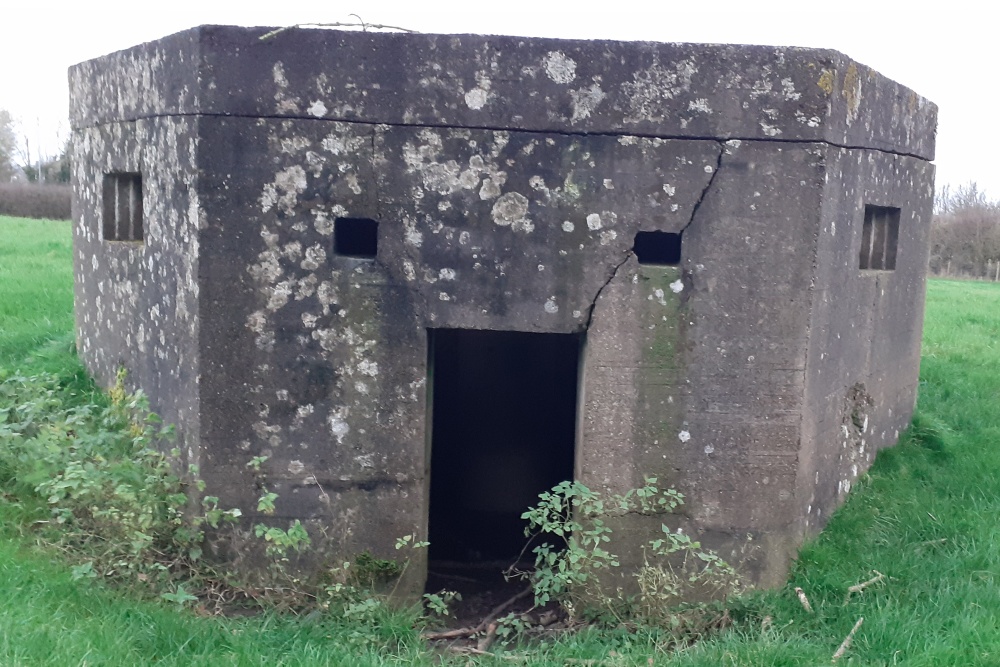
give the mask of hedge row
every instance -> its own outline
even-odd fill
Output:
[[[0,184],[0,215],[33,218],[56,219],[71,219],[71,188],[66,185],[42,185],[11,183],[9,184]]]

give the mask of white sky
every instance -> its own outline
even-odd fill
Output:
[[[0,0],[0,105],[20,118],[34,145],[40,139],[47,152],[57,151],[57,134],[68,134],[66,71],[69,65],[201,24],[286,25],[304,22],[355,22],[350,13],[358,13],[366,22],[396,25],[424,32],[504,34],[568,38],[764,44],[836,49],[898,81],[940,105],[937,151],[938,186],[975,181],[993,197],[1000,198],[1000,170],[991,152],[992,123],[1000,105],[1000,84],[996,73],[1000,60],[1000,10],[982,9],[992,3],[961,0],[950,2],[830,0],[826,2],[726,0],[574,2],[514,0],[439,1],[363,0],[351,3],[322,0],[246,0],[239,2],[176,0],[103,3],[50,1]]]

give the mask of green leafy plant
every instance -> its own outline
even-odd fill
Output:
[[[534,567],[528,571],[511,567],[506,574],[527,579],[532,587],[536,607],[556,601],[572,619],[585,610],[619,616],[627,611],[646,619],[670,617],[667,610],[692,592],[716,594],[734,593],[740,586],[735,570],[715,554],[701,549],[701,545],[680,531],[661,525],[662,534],[645,545],[645,563],[635,574],[639,594],[637,600],[618,589],[609,592],[601,577],[620,565],[618,557],[608,549],[612,541],[612,529],[607,523],[608,519],[629,514],[654,515],[671,513],[683,504],[683,495],[672,489],[659,489],[656,478],[647,478],[643,487],[605,497],[576,481],[562,482],[539,496],[539,503],[521,515],[528,523],[525,533],[528,538],[544,540],[534,548]]]
[[[7,408],[0,415],[0,482],[6,491],[49,515],[37,522],[41,536],[86,560],[74,568],[74,578],[117,577],[157,589],[191,572],[193,563],[201,557],[205,525],[216,527],[239,518],[239,510],[221,510],[217,498],[207,497],[200,506],[191,499],[202,488],[193,465],[183,475],[179,451],[168,450],[173,434],[149,408],[144,395],[125,391],[125,373],[120,371],[105,401],[79,404],[67,401],[56,376],[11,377],[0,383],[0,393]]]
[[[261,523],[255,524],[254,533],[256,537],[261,538],[265,541],[267,554],[273,558],[282,559],[287,558],[290,551],[301,552],[311,544],[311,540],[307,531],[297,518],[292,522],[287,530]]]
[[[180,607],[188,605],[198,601],[198,597],[187,592],[182,584],[177,586],[176,590],[173,592],[164,592],[160,597],[165,600],[173,603]]]

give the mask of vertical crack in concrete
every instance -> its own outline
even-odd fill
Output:
[[[719,151],[714,169],[709,179],[692,208],[691,216],[679,233],[682,237],[685,230],[693,223],[697,213],[712,187],[721,168],[723,156],[725,152],[725,142],[719,141]],[[606,287],[613,281],[621,267],[635,254],[630,249],[618,264],[614,266],[607,279],[597,291],[590,305],[584,331],[588,331],[591,325],[598,300]]]
[[[382,222],[383,215],[382,206],[382,201],[380,189],[377,152],[378,136],[379,128],[377,125],[372,127],[371,136],[371,162],[370,162],[372,181],[372,186],[374,190],[374,202],[377,222]]]
[[[634,254],[633,250],[629,250],[618,264],[615,265],[606,280],[597,291],[589,307],[587,319],[586,323],[584,327],[584,331],[588,331],[591,325],[595,309],[598,301],[603,291],[615,278],[619,270]]]
[[[694,221],[696,216],[708,193],[711,189],[721,169],[722,161],[725,150],[725,142],[719,140],[719,151],[714,169],[707,183],[703,189],[693,207],[689,220],[679,232],[681,236]]]

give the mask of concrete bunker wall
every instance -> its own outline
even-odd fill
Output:
[[[552,91],[584,73],[588,43],[517,39],[492,52],[471,38],[303,34],[320,52],[316,60],[355,56],[373,45],[400,50],[416,74],[375,73],[359,98],[347,68],[323,70],[296,53],[256,49],[254,30],[202,28],[80,66],[74,73],[77,309],[81,357],[105,384],[122,364],[167,420],[177,423],[191,463],[198,463],[211,493],[251,515],[258,494],[247,461],[266,454],[268,483],[279,495],[277,522],[303,518],[343,557],[367,550],[391,558],[397,536],[427,533],[433,408],[428,380],[434,331],[477,330],[578,336],[581,343],[574,476],[595,490],[623,491],[654,475],[688,495],[681,523],[765,585],[779,583],[803,536],[819,529],[878,447],[893,443],[914,405],[933,169],[924,129],[933,126],[933,106],[834,53],[788,51],[792,59],[764,49],[601,43],[601,58],[647,66],[613,94],[615,71],[558,104]],[[143,242],[103,239],[107,176],[141,174],[144,227]],[[867,207],[900,211],[895,270],[862,269],[859,264]],[[620,552],[638,557],[637,545],[659,530],[660,518],[625,517],[616,524]],[[635,253],[637,234],[656,231],[680,240],[679,261],[650,261]],[[518,116],[500,104],[507,70],[536,87]],[[750,86],[739,110],[716,75],[690,80],[707,63],[727,67],[728,86]],[[491,54],[490,75],[427,69],[434,61],[465,68],[464,50],[477,62]],[[424,109],[424,92],[408,88],[433,72],[442,106]],[[153,92],[147,97],[131,94],[119,71],[142,73]],[[305,106],[312,90],[344,100]],[[525,73],[528,61],[540,63],[547,76]],[[390,59],[367,57],[365,67],[383,68]],[[477,87],[448,88],[463,76]]]
[[[76,341],[78,352],[89,370],[104,386],[114,385],[119,369],[127,369],[129,386],[143,389],[162,418],[177,427],[179,442],[185,443],[188,462],[197,465],[201,406],[199,400],[199,258],[200,223],[197,188],[197,120],[192,118],[158,117],[127,122],[110,123],[74,130],[73,202]],[[142,191],[145,227],[142,239],[108,240],[105,230],[105,182],[117,175],[141,175],[147,185]]]

